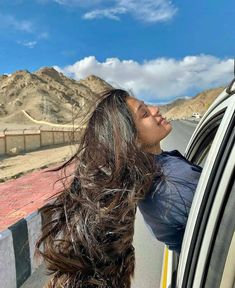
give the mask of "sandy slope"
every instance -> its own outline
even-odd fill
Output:
[[[76,146],[66,145],[68,146],[59,146],[51,148],[46,148],[24,154],[11,157],[0,157],[0,182],[4,182],[8,180],[13,178],[17,178],[31,171],[50,166],[50,165],[63,162],[74,154],[76,150]]]

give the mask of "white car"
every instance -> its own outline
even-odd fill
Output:
[[[235,80],[234,78],[230,85],[217,98],[200,121],[188,144],[185,155],[191,161],[203,167],[203,170],[195,194],[189,216],[183,241],[180,257],[175,253],[165,248],[162,275],[161,288],[197,288],[201,287],[210,288],[235,288],[235,184],[234,182],[235,176]]]
[[[198,112],[194,112],[192,115],[192,117],[199,119],[201,116]]]

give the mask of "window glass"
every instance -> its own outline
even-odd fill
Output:
[[[193,163],[194,163],[202,167],[204,167],[205,162],[207,158],[209,152],[213,141],[217,130],[218,129],[218,125],[215,130],[210,134],[208,138],[207,137],[203,143],[202,141],[201,147],[199,153],[196,154],[194,158]]]
[[[203,167],[204,167],[205,163],[206,160],[212,144],[217,131],[223,117],[225,111],[223,111],[216,115],[212,118],[207,121],[200,130],[194,142],[193,147],[190,152],[191,152],[189,158],[192,162]]]

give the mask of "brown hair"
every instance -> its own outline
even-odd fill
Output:
[[[41,209],[44,221],[42,235],[37,244],[38,251],[44,258],[48,269],[54,275],[46,286],[52,288],[64,287],[69,288],[92,288],[129,288],[134,271],[134,249],[132,245],[134,230],[134,224],[137,202],[144,197],[145,193],[149,190],[156,168],[153,161],[153,156],[141,151],[136,142],[137,136],[137,131],[130,112],[126,103],[126,99],[129,95],[126,91],[119,89],[113,89],[105,92],[102,96],[102,100],[97,106],[90,119],[86,129],[82,137],[78,151],[72,158],[56,170],[64,168],[75,161],[76,165],[75,174],[71,185],[60,194],[53,203],[47,205]],[[43,251],[38,250],[43,243]]]

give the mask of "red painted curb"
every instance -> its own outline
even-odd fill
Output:
[[[51,169],[59,166],[59,164],[41,170],[32,172],[17,179],[10,180],[4,183],[0,184],[0,231],[4,230],[10,226],[14,224],[21,219],[26,217],[33,212],[36,211],[43,206],[50,200],[49,198],[59,192],[63,187],[63,183],[68,186],[71,177],[67,177],[67,180],[59,181],[55,183],[58,180],[64,177],[66,172],[66,176],[72,175],[74,168],[72,164],[64,170],[53,172],[45,172]]]

